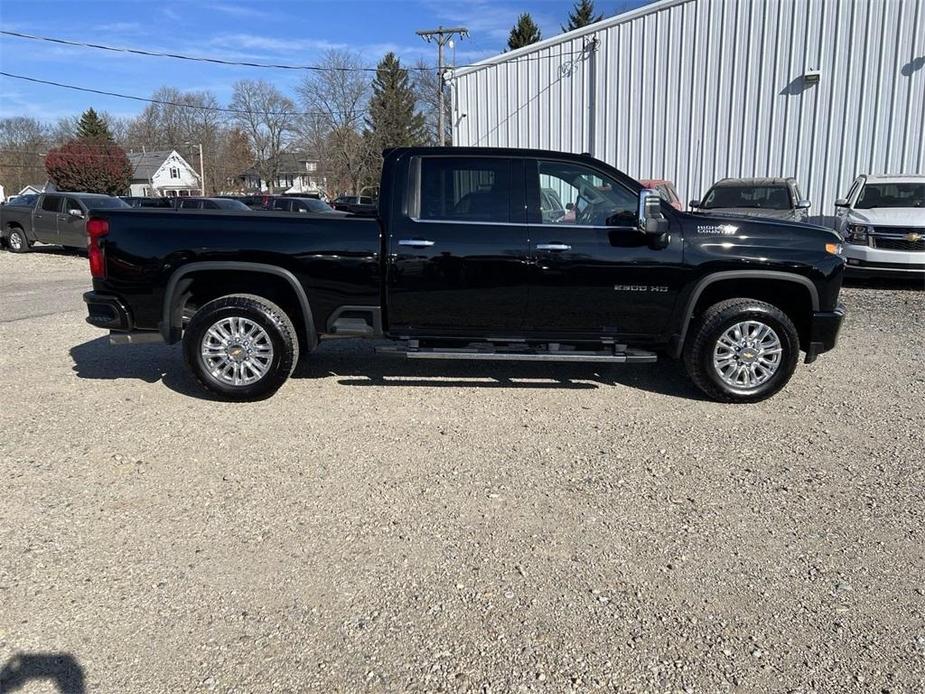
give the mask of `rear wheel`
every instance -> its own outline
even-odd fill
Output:
[[[205,304],[192,317],[184,333],[184,351],[187,363],[202,386],[225,399],[244,401],[260,400],[274,394],[290,376],[298,359],[299,348],[295,328],[287,314],[275,304],[259,296],[241,294],[222,297]]]
[[[22,253],[29,252],[31,245],[23,230],[19,228],[11,228],[6,237],[7,245],[11,252]]]
[[[799,355],[799,337],[794,324],[784,312],[772,304],[745,298],[738,298],[720,302],[708,308],[694,326],[685,346],[684,357],[685,365],[692,380],[710,398],[723,402],[752,403],[771,397],[787,384],[795,369]]]

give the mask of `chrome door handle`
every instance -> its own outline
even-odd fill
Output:
[[[539,244],[536,246],[536,250],[545,251],[559,252],[571,250],[571,246],[567,244],[555,243],[551,243],[547,244]]]
[[[435,242],[433,241],[421,239],[406,239],[404,240],[399,240],[397,245],[418,248],[427,248],[435,245]]]

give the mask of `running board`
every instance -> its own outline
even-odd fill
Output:
[[[377,353],[404,357],[410,359],[505,361],[560,362],[585,363],[653,363],[657,361],[657,354],[650,352],[632,349],[625,349],[621,351],[592,351],[545,349],[528,350],[518,349],[448,348],[423,348],[400,345],[388,345],[376,348]]]

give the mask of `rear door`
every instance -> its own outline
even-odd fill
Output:
[[[33,229],[36,239],[41,242],[56,244],[60,243],[58,232],[58,217],[62,209],[64,197],[56,194],[44,194],[37,205],[33,217]]]
[[[76,198],[69,196],[65,198],[64,207],[58,218],[58,233],[61,245],[78,248],[86,247],[86,211],[80,201]]]
[[[682,239],[678,229],[673,228],[667,248],[655,248],[638,228],[638,194],[592,164],[552,160],[529,160],[527,174],[527,194],[532,265],[526,326],[531,333],[580,339],[649,337],[663,332],[667,327],[682,281]],[[548,217],[542,208],[540,192],[544,190],[555,190],[570,212],[557,219]]]
[[[411,158],[407,200],[393,213],[388,230],[389,265],[387,287],[388,319],[392,335],[475,336],[494,337],[520,334],[526,306],[526,278],[527,230],[525,222],[523,188],[523,161],[501,156],[424,155]]]

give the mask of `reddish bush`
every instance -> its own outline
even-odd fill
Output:
[[[49,151],[45,160],[45,169],[50,179],[60,191],[76,191],[120,195],[128,192],[133,170],[125,152],[116,144],[101,140],[74,140],[58,148]]]

